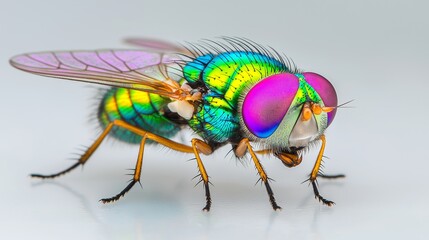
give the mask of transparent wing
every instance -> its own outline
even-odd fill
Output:
[[[75,51],[53,52],[34,53],[24,54],[13,57],[10,61],[11,65],[21,70],[35,74],[59,78],[124,88],[134,89],[158,94],[172,98],[179,99],[183,99],[190,95],[188,91],[181,89],[178,83],[170,78],[167,69],[168,66],[180,63],[181,61],[177,56],[160,53],[153,53],[136,50],[101,50],[97,51]]]
[[[187,49],[181,45],[161,40],[148,38],[128,38],[124,40],[126,41],[124,42],[147,49],[151,51],[158,52],[176,53],[180,53],[186,55],[192,55],[192,53]]]

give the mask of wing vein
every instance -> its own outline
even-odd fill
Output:
[[[124,73],[123,71],[118,68],[107,61],[99,54],[99,51],[95,51],[95,53],[99,59],[109,66],[117,70],[118,72],[123,73]]]
[[[25,54],[25,56],[26,56],[32,60],[33,60],[42,64],[53,67],[57,69],[59,69],[60,66],[59,65],[55,65],[47,63],[43,61],[41,61],[33,57],[29,54]]]

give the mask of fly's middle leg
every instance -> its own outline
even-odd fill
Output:
[[[201,180],[204,184],[206,199],[206,204],[204,208],[203,207],[203,211],[209,211],[211,207],[211,198],[209,188],[209,178],[202,161],[200,157],[199,152],[204,153],[202,154],[208,155],[212,153],[212,148],[206,143],[201,140],[197,139],[193,138],[195,139],[192,139],[192,145],[196,159],[201,178]]]
[[[250,151],[249,152],[257,170],[259,174],[261,180],[264,184],[266,188],[269,198],[271,204],[274,210],[281,210],[281,207],[277,205],[274,195],[274,194],[269,184],[269,179],[264,169],[252,148],[248,139],[244,137],[239,143],[235,151],[235,153],[237,157],[241,157],[245,155],[246,151]]]
[[[123,197],[135,184],[135,183],[139,182],[141,186],[140,180],[142,165],[143,162],[144,146],[146,142],[147,137],[145,134],[142,139],[140,145],[138,156],[135,168],[134,170],[133,179],[131,179],[129,183],[121,192],[114,196],[109,198],[104,198],[100,200],[101,202],[106,203],[107,203],[119,200],[119,198]]]

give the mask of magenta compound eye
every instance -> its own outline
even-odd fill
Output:
[[[244,99],[242,107],[242,114],[244,122],[250,132],[260,138],[268,138],[277,128],[286,114],[296,94],[299,87],[299,81],[298,77],[290,73],[281,73],[266,78],[259,82],[254,86],[253,86]]]
[[[328,125],[331,123],[335,116],[336,112],[336,107],[338,103],[336,91],[332,85],[327,79],[320,75],[315,73],[309,72],[308,72],[301,74],[305,77],[305,81],[318,93],[320,97],[323,101],[325,107],[333,107],[333,110],[327,113],[328,115]]]

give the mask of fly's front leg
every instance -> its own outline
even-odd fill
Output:
[[[320,139],[322,142],[322,144],[314,166],[310,175],[309,181],[311,182],[315,196],[317,199],[328,206],[331,206],[335,204],[333,201],[328,200],[321,196],[317,187],[317,177],[319,174],[320,167],[322,162],[322,159],[326,143],[326,139],[324,135],[321,135]],[[342,175],[338,175],[334,177],[337,177]]]
[[[250,144],[249,140],[247,138],[243,138],[239,143],[235,151],[235,153],[237,157],[241,157],[245,155],[246,151],[248,150],[249,152],[261,179],[265,186],[269,197],[270,202],[274,210],[281,210],[281,207],[277,205],[274,195],[274,194],[269,184],[269,179],[266,173],[258,159]]]
[[[318,174],[318,177],[326,179],[331,179],[344,178],[347,176],[344,174],[328,175],[324,174]]]

